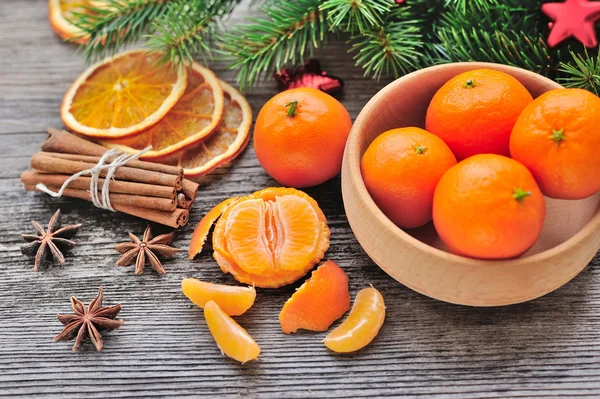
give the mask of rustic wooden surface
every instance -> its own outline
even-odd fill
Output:
[[[2,226],[0,230],[0,396],[93,397],[213,396],[218,397],[362,397],[393,396],[455,398],[496,397],[600,397],[600,260],[599,256],[576,279],[554,293],[530,303],[500,308],[478,309],[445,304],[414,293],[394,281],[369,260],[356,241],[344,217],[339,178],[308,191],[322,206],[333,232],[328,255],[349,273],[352,296],[370,283],[379,289],[387,301],[387,319],[377,339],[362,352],[346,356],[332,355],[322,344],[323,333],[282,334],[277,317],[281,306],[299,284],[276,290],[259,290],[256,305],[238,320],[263,348],[260,360],[243,366],[221,356],[206,327],[201,310],[190,304],[180,291],[181,278],[192,276],[219,283],[235,283],[229,275],[223,275],[208,254],[189,262],[183,252],[165,264],[169,274],[159,277],[150,270],[143,276],[133,276],[133,269],[114,266],[118,256],[112,245],[126,239],[126,231],[142,234],[146,223],[135,218],[93,209],[90,203],[67,199],[55,199],[22,190],[18,177],[45,137],[44,127],[61,127],[58,108],[66,88],[84,68],[83,58],[51,32],[47,22],[46,0],[3,1],[0,10],[0,189]],[[78,353],[72,353],[68,342],[54,343],[51,338],[62,329],[54,314],[70,311],[68,296],[75,295],[86,302],[94,298],[98,285],[105,285],[106,304],[123,303],[124,328],[105,334],[105,350],[98,354],[89,343]],[[244,194],[275,184],[260,167],[250,146],[238,161],[207,178],[191,215],[191,224],[177,233],[173,244],[186,250],[196,221],[215,204],[228,196]],[[58,206],[63,212],[63,222],[85,224],[76,238],[80,245],[67,257],[67,264],[33,272],[33,260],[20,255],[20,232],[32,233],[31,218],[45,223]],[[325,69],[345,78],[347,86],[341,99],[354,117],[385,82],[377,83],[361,78],[361,71],[352,67],[344,46],[331,48],[319,56]],[[255,112],[276,90],[270,81],[247,96]],[[222,65],[214,64],[219,77],[233,83],[233,74]],[[238,13],[231,23],[238,22],[244,13]]]

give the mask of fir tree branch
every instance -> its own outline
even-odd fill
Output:
[[[428,46],[434,62],[486,61],[516,66],[542,73],[552,73],[556,68],[556,64],[545,41],[545,35],[540,28],[539,6],[540,0],[527,0],[523,1],[509,0],[501,4],[489,6],[484,12],[478,9],[476,3],[469,3],[465,11],[451,10],[446,9],[439,20],[435,31],[436,41]],[[519,32],[514,28],[519,25]]]
[[[454,8],[457,12],[465,14],[470,9],[474,8],[480,11],[487,11],[491,7],[499,4],[498,0],[445,0],[445,5],[449,8]]]
[[[163,53],[162,62],[172,62],[174,66],[178,61],[193,61],[195,56],[199,55],[206,63],[206,59],[211,57],[211,51],[209,44],[211,37],[218,28],[219,19],[230,13],[238,0],[182,0],[169,3],[166,11],[152,22],[153,33],[145,36],[149,39],[147,43],[150,48]]]
[[[381,26],[390,10],[395,6],[394,0],[326,0],[319,6],[320,10],[328,12],[328,19],[330,26],[330,30],[342,30],[351,34],[372,32],[374,26]]]
[[[566,87],[575,88],[579,88],[587,90],[597,95],[600,95],[600,55],[590,57],[586,48],[583,55],[570,52],[572,58],[572,62],[561,62],[559,71],[562,75],[557,80]]]
[[[262,19],[252,19],[250,24],[238,27],[223,35],[220,53],[230,60],[232,69],[238,69],[237,80],[242,89],[246,89],[254,84],[262,77],[279,69],[288,63],[296,63],[303,60],[307,53],[311,55],[314,49],[319,47],[326,41],[327,23],[324,12],[319,10],[319,0],[297,0],[271,3],[265,7],[267,17]]]
[[[364,69],[365,76],[370,76],[377,80],[383,75],[396,77],[419,68],[423,45],[421,30],[422,21],[412,14],[410,7],[396,7],[379,26],[374,26],[370,32],[356,35],[351,38],[352,45],[350,51],[356,53],[354,57],[356,64]]]
[[[83,50],[88,62],[111,55],[140,39],[142,35],[148,31],[151,25],[152,21],[164,14],[167,10],[169,0],[105,0],[102,7],[89,6],[85,12],[73,13],[72,23],[91,37]]]

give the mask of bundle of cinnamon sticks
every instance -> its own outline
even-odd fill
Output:
[[[189,211],[195,199],[198,189],[198,184],[184,178],[182,168],[137,160],[132,160],[125,165],[117,168],[109,187],[109,197],[111,205],[115,210],[175,228],[185,225],[188,221]],[[31,159],[32,170],[23,171],[21,178],[26,190],[37,191],[36,184],[41,183],[51,190],[57,192],[66,180],[74,174],[94,167],[107,150],[105,147],[91,142],[67,132],[50,129],[48,138],[42,145],[42,151],[34,155]],[[71,182],[64,191],[64,196],[91,201],[90,184],[91,176],[81,176]],[[100,174],[98,187],[102,187],[106,170]]]

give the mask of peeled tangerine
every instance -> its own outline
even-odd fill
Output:
[[[341,353],[354,352],[368,345],[375,337],[378,333],[384,321],[385,315],[385,307],[383,298],[378,290],[372,287],[360,291],[356,297],[354,304],[350,313],[344,322],[336,328],[325,338],[324,343],[330,350]]]
[[[253,338],[249,335],[245,329],[238,324],[229,316],[213,301],[210,301],[205,304],[204,311],[205,318],[212,335],[221,351],[226,355],[234,359],[243,363],[257,358],[260,353],[260,348]]]
[[[222,214],[215,226],[213,237],[214,257],[223,272],[230,273],[240,282],[263,288],[276,288],[293,282],[303,276],[321,260],[329,246],[329,237],[330,233],[325,216],[314,199],[303,192],[292,188],[268,188],[218,206],[219,210],[209,212],[199,224],[199,232],[194,234],[190,248],[190,257],[200,252],[207,232],[218,213]]]
[[[203,308],[210,301],[214,301],[227,315],[236,316],[245,313],[254,303],[256,296],[256,292],[254,287],[241,287],[215,284],[198,280],[194,278],[187,278],[182,281],[182,291],[193,303]]]
[[[327,260],[313,272],[311,276],[292,296],[284,305],[279,317],[283,332],[288,334],[301,329],[316,331],[326,331],[334,321],[340,318],[350,307],[350,298],[348,286],[348,278],[345,272],[333,261]]]

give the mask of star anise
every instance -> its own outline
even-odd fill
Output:
[[[117,329],[124,324],[123,320],[114,320],[123,307],[119,304],[109,307],[102,307],[103,295],[103,288],[101,285],[97,297],[91,301],[87,307],[79,300],[75,296],[71,296],[70,301],[75,314],[63,315],[57,315],[58,320],[65,326],[62,332],[54,338],[55,342],[66,340],[77,339],[72,350],[75,352],[80,348],[88,335],[98,351],[101,351],[103,347],[103,341],[100,332],[110,330]]]
[[[115,246],[115,249],[122,254],[121,258],[117,261],[117,266],[128,266],[135,262],[136,266],[135,271],[135,275],[141,275],[144,271],[144,266],[147,259],[155,271],[161,274],[167,273],[155,253],[155,252],[165,257],[171,257],[180,249],[171,247],[168,245],[172,240],[174,235],[174,231],[168,234],[163,234],[151,239],[151,230],[149,225],[144,232],[142,240],[130,232],[128,233],[131,242],[120,243]]]
[[[35,253],[34,271],[37,271],[39,266],[49,261],[49,251],[54,261],[64,264],[66,262],[62,253],[73,248],[76,244],[74,241],[70,240],[78,231],[82,224],[66,226],[61,228],[60,217],[60,209],[58,209],[49,221],[47,232],[43,228],[37,221],[32,221],[33,226],[37,231],[39,235],[27,234],[21,234],[22,238],[29,243],[21,248],[21,252],[25,255],[33,256]]]

